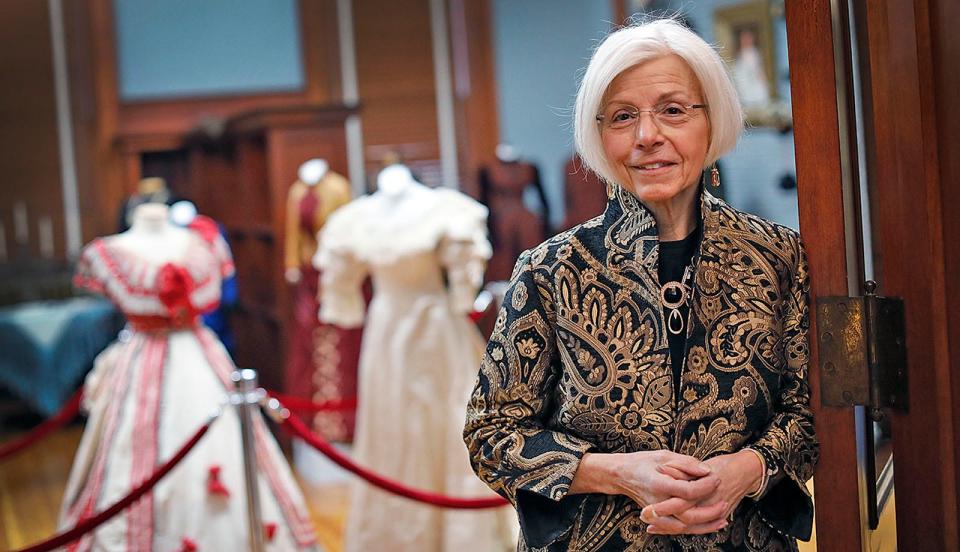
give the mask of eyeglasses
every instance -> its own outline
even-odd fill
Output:
[[[698,109],[707,109],[707,104],[681,104],[673,102],[668,102],[649,109],[640,109],[632,105],[623,103],[609,103],[600,114],[596,115],[596,119],[605,129],[618,130],[634,128],[640,118],[640,114],[644,112],[650,113],[657,124],[661,127],[678,127],[690,121],[696,114]]]

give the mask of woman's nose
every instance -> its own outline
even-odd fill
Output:
[[[659,126],[654,115],[648,112],[639,112],[636,124],[635,133],[636,143],[639,147],[646,148],[659,144],[661,141],[661,135]]]

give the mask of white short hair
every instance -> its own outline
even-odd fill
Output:
[[[674,54],[685,61],[697,78],[706,103],[710,126],[709,146],[704,163],[706,167],[735,146],[743,129],[743,114],[734,85],[718,53],[695,33],[672,19],[660,19],[623,28],[611,33],[595,50],[578,91],[574,112],[574,137],[577,150],[587,166],[608,182],[616,184],[615,171],[605,155],[596,115],[600,112],[602,99],[613,80],[624,71],[647,61]]]

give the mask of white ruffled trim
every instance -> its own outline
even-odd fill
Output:
[[[159,298],[156,286],[157,275],[162,265],[139,258],[112,245],[109,237],[96,239],[84,248],[77,266],[78,284],[94,291],[104,293],[125,313],[136,315],[167,315],[167,310]],[[221,292],[223,264],[231,265],[229,253],[217,251],[209,247],[199,236],[193,235],[184,260],[174,263],[187,269],[196,283],[201,283],[190,294],[191,303],[198,308],[206,307],[219,301]],[[225,255],[225,259],[216,259],[217,254]]]

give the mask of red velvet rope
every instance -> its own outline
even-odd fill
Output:
[[[358,401],[354,398],[339,400],[331,400],[317,403],[298,397],[267,390],[269,396],[277,399],[287,408],[293,410],[310,412],[333,411],[347,411],[355,409]]]
[[[282,426],[286,428],[294,435],[299,437],[315,448],[339,466],[351,472],[377,487],[393,494],[424,503],[440,507],[454,509],[482,509],[498,507],[510,504],[501,497],[471,499],[455,498],[437,494],[413,488],[386,478],[355,463],[325,440],[311,432],[302,421],[295,416],[290,415]]]
[[[36,443],[74,418],[78,413],[83,394],[82,387],[63,405],[59,411],[36,427],[27,434],[0,445],[0,461]]]
[[[65,545],[92,531],[130,505],[148,492],[191,451],[209,429],[215,418],[212,418],[197,430],[193,436],[178,450],[176,454],[154,472],[151,477],[140,484],[126,496],[92,517],[79,521],[73,528],[51,537],[43,541],[21,549],[15,552],[46,552]]]

